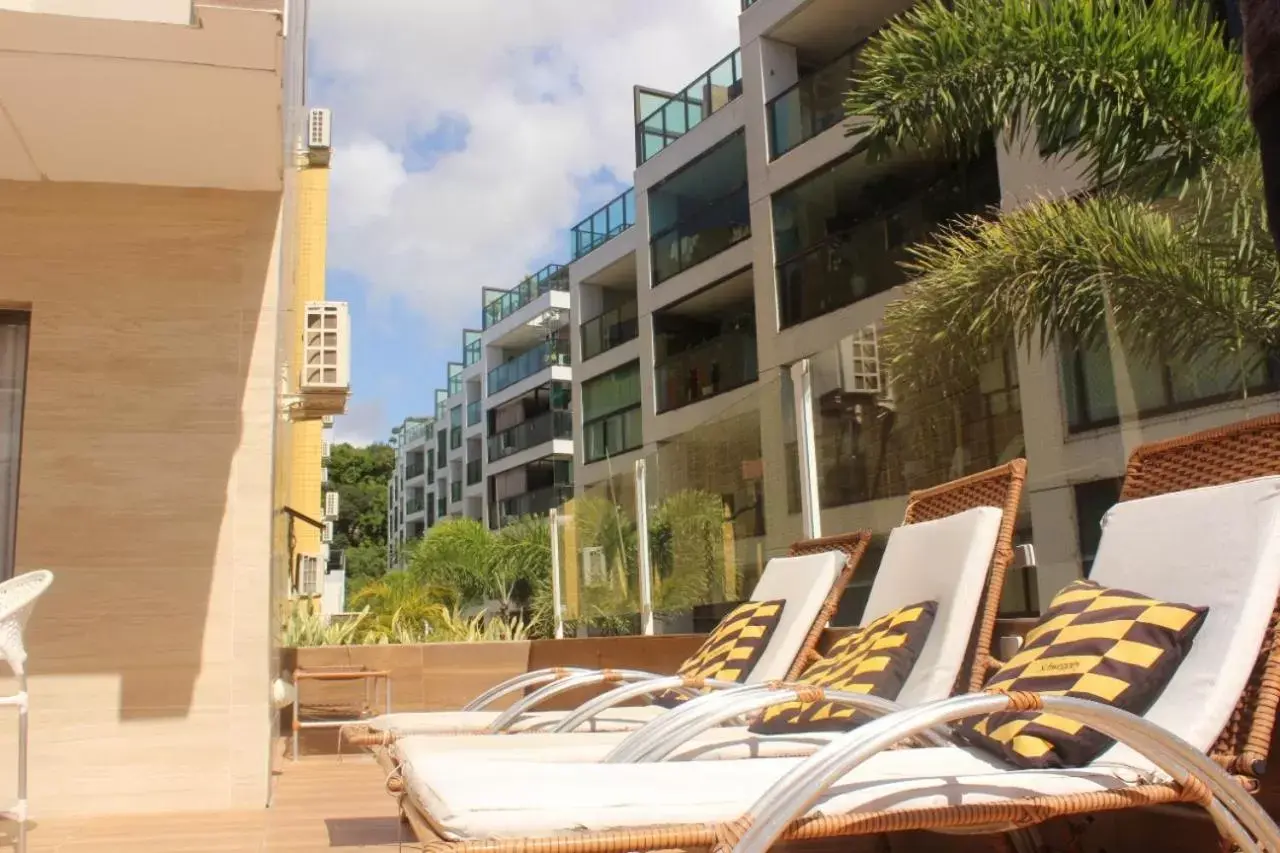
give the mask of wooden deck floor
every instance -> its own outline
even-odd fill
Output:
[[[283,763],[272,808],[257,811],[183,814],[36,823],[29,832],[29,853],[154,853],[323,853],[350,853],[395,850],[401,829],[393,799],[383,790],[384,775],[369,757],[347,757],[341,764],[330,756]],[[0,843],[0,851],[13,848]],[[403,839],[410,840],[407,828]]]

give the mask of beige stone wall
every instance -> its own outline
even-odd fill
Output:
[[[18,521],[17,570],[51,569],[56,576],[28,631],[32,679],[31,788],[34,819],[60,814],[264,806],[269,784],[270,569],[273,429],[275,425],[279,194],[0,181],[0,305],[32,310]],[[0,723],[0,799],[11,791],[12,726]]]

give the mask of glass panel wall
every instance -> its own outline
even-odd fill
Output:
[[[994,146],[988,146],[978,158],[966,163],[940,162],[921,154],[914,162],[904,164],[905,156],[889,162],[888,168],[871,167],[863,157],[850,157],[820,171],[775,195],[773,202],[780,322],[783,329],[835,310],[903,283],[908,275],[901,266],[910,245],[926,239],[941,226],[961,215],[983,212],[1000,200],[1000,188]]]
[[[740,50],[736,50],[680,92],[662,99],[653,94],[641,105],[650,109],[638,123],[636,131],[637,165],[642,164],[697,125],[742,94],[742,66]]]
[[[639,362],[634,362],[583,383],[582,390],[583,404],[583,457],[587,464],[639,448],[643,443],[641,432],[640,383]]]
[[[649,195],[653,286],[731,247],[751,236],[744,136],[740,131],[651,189]]]
[[[462,430],[463,410],[463,406],[455,406],[450,411],[449,445],[451,450],[455,450],[461,448],[462,438]]]
[[[627,190],[573,227],[571,234],[573,256],[575,260],[584,256],[620,234],[635,224],[635,204],[634,187]]]
[[[861,43],[823,67],[803,74],[797,83],[767,104],[767,116],[771,159],[779,157],[808,140],[843,121],[845,117],[844,101],[849,89],[849,82],[860,66],[858,60],[863,44]]]
[[[713,397],[755,381],[757,377],[757,353],[754,303],[750,295],[751,275],[745,273],[654,315],[655,387],[657,412],[661,413]],[[747,291],[737,296],[723,292],[743,289]]]
[[[463,334],[464,336],[463,361],[465,366],[470,366],[478,362],[482,355],[482,351],[481,332],[474,330],[464,330]]]
[[[465,366],[461,363],[449,362],[447,367],[448,371],[448,393],[450,397],[455,396],[462,393],[463,387],[463,382],[461,374]]]
[[[483,416],[482,405],[481,401],[477,400],[467,404],[467,418],[466,420],[467,426],[473,426],[480,423]]]
[[[584,361],[638,337],[638,314],[637,303],[632,300],[583,322],[581,328],[582,347]]]

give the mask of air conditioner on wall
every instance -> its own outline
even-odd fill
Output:
[[[307,147],[311,149],[329,149],[331,145],[331,111],[327,108],[310,108],[308,112],[306,135]]]
[[[331,454],[331,442],[327,441],[321,441],[321,458],[326,460],[330,458]]]
[[[327,545],[332,543],[334,534],[334,521],[325,521],[321,533],[321,542]]]
[[[339,515],[339,493],[335,491],[325,493],[324,499],[324,515],[326,519],[336,519]]]
[[[348,304],[344,302],[314,301],[305,304],[303,359],[299,381],[301,391],[332,391],[348,389],[350,385],[350,324]]]

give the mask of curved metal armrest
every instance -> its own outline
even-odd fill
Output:
[[[518,718],[554,696],[576,688],[597,684],[652,680],[663,677],[653,673],[636,670],[607,670],[587,671],[575,673],[546,685],[520,700],[504,711],[485,729],[485,733],[500,733],[508,729]]]
[[[584,668],[574,667],[555,667],[524,673],[506,680],[484,691],[470,702],[463,706],[462,711],[473,711],[482,710],[488,705],[499,698],[513,692],[559,680],[574,674],[593,671]]]
[[[721,690],[745,686],[736,682],[689,678],[680,676],[669,676],[623,685],[586,702],[553,728],[552,732],[567,732],[572,731],[607,710],[629,700],[648,696],[668,690],[676,690],[692,693],[700,689]]]
[[[862,710],[875,717],[903,711],[902,706],[877,697],[842,691],[831,691],[812,685],[779,683],[759,686],[753,690],[721,695],[724,701],[711,705],[695,718],[684,720],[680,726],[671,726],[644,739],[635,738],[625,741],[604,759],[604,763],[633,763],[664,760],[680,747],[702,733],[728,720],[790,701],[830,701]],[[919,739],[931,746],[951,746],[951,741],[942,733],[931,728],[919,733]]]
[[[1083,723],[1144,755],[1206,808],[1221,832],[1246,850],[1280,850],[1280,831],[1254,798],[1204,753],[1140,717],[1101,703],[1068,697],[1021,693],[980,693],[944,700],[874,720],[828,745],[784,775],[749,810],[736,824],[746,828],[733,848],[736,853],[764,853],[837,781],[873,756],[916,732],[968,717],[1004,711],[1042,710]]]

